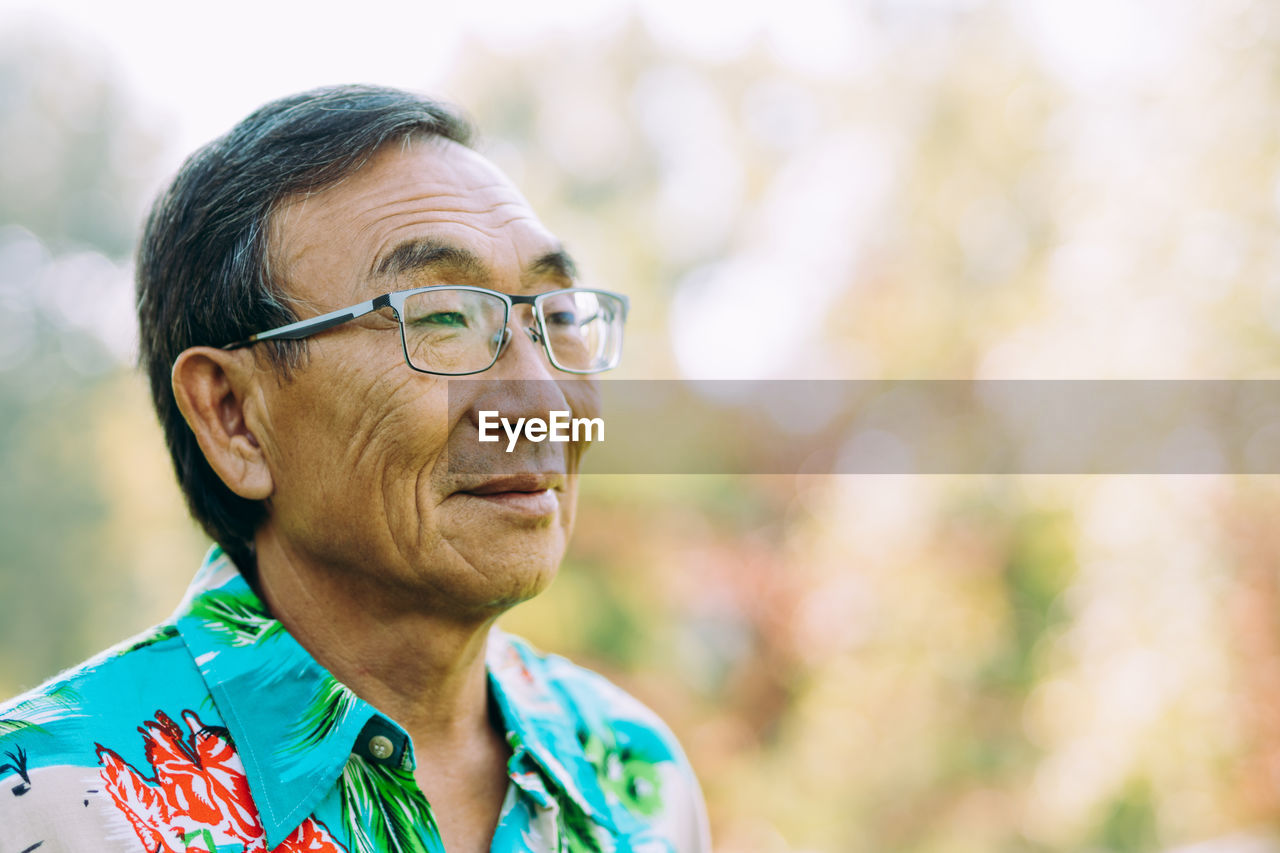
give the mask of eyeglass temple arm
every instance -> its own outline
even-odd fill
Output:
[[[225,345],[221,349],[232,350],[249,346],[258,342],[270,340],[299,340],[365,315],[390,305],[390,294],[384,294],[369,301],[253,335],[241,341]]]

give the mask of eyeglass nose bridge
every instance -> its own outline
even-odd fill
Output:
[[[501,339],[497,346],[497,350],[494,360],[495,362],[502,357],[513,336],[510,327],[504,327],[499,334]],[[531,326],[524,329],[535,345],[541,346],[546,350],[545,339],[536,327]]]

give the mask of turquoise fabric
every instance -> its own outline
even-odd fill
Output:
[[[272,617],[230,560],[216,547],[210,552],[173,619],[0,707],[0,851],[72,849],[92,838],[98,851],[443,851],[430,805],[413,779],[414,748],[405,730],[335,679]],[[707,845],[699,786],[674,737],[652,713],[607,681],[556,656],[540,655],[522,641],[495,629],[486,654],[490,689],[511,746],[508,793],[491,848],[496,851],[701,850]],[[382,756],[369,746],[374,737],[385,738]]]

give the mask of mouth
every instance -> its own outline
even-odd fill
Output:
[[[493,478],[473,487],[458,490],[474,496],[487,496],[514,493],[538,493],[548,491],[557,491],[563,487],[564,476],[557,473],[541,473],[529,472]]]
[[[545,516],[555,514],[559,508],[559,494],[564,482],[563,474],[528,473],[495,478],[471,488],[459,490],[457,494],[468,496],[517,514],[531,516]]]

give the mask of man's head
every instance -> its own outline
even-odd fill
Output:
[[[551,368],[533,336],[511,335],[499,361],[476,382],[454,383],[409,369],[401,344],[399,322],[390,309],[380,310],[299,343],[263,343],[230,352],[217,347],[293,321],[334,311],[388,292],[433,285],[470,285],[513,294],[533,294],[571,285],[572,264],[512,185],[486,160],[467,147],[467,125],[436,103],[394,90],[349,87],[307,93],[270,104],[191,158],[151,216],[140,254],[138,277],[143,357],[174,462],[193,513],[243,568],[252,569],[254,536],[267,524],[275,541],[301,559],[358,574],[365,565],[378,567],[380,580],[408,591],[438,585],[455,597],[464,589],[477,607],[515,601],[541,589],[560,558],[572,523],[576,453],[541,443],[493,463],[450,467],[447,458],[476,458],[475,411],[499,406],[517,417],[558,408],[588,409],[587,385]],[[505,379],[568,380],[525,384],[514,398]],[[528,326],[521,318],[528,306],[516,305],[511,325]]]

